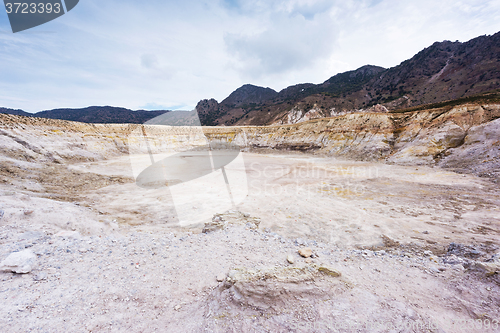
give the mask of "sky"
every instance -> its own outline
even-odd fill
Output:
[[[209,1],[197,0],[171,1],[167,0],[81,0],[75,8],[61,17],[42,25],[22,32],[12,33],[6,12],[0,6],[0,106],[33,112],[57,108],[77,108],[95,105],[109,105],[137,109],[193,110],[200,99],[214,98],[220,102],[241,85],[248,83],[280,91],[290,85],[307,82],[319,83],[338,73],[353,70],[367,64],[389,68],[397,65],[436,41],[451,40],[464,42],[481,35],[490,35],[500,31],[500,0],[485,1],[415,0],[213,0]]]

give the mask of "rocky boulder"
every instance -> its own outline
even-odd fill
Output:
[[[36,260],[36,255],[30,250],[23,250],[25,251],[11,253],[7,258],[0,263],[0,271],[10,271],[15,273],[19,273],[23,274],[31,272]]]

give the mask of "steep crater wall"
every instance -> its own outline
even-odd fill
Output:
[[[269,149],[283,151],[300,151],[349,159],[372,161],[409,165],[433,165],[499,179],[500,151],[500,104],[465,104],[457,106],[398,113],[355,113],[328,118],[317,119],[289,125],[224,127],[173,127],[153,125],[101,124],[87,124],[65,121],[31,118],[0,114],[0,150],[3,158],[31,161],[36,160],[60,163],[68,161],[102,160],[131,153],[158,153],[191,149],[202,146],[209,140],[213,147],[223,147],[233,143],[245,150]]]

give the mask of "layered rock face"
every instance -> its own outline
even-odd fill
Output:
[[[465,172],[470,171],[478,174],[499,177],[497,167],[500,162],[500,104],[466,104],[461,106],[403,113],[355,113],[324,119],[318,119],[291,125],[270,126],[266,127],[206,128],[206,135],[212,140],[232,140],[242,146],[254,148],[266,148],[305,151],[359,160],[384,160],[390,163],[413,165],[436,165]]]
[[[67,160],[99,160],[130,153],[159,153],[191,149],[205,145],[208,139],[212,147],[223,147],[236,144],[243,149],[270,149],[307,152],[358,160],[380,160],[398,164],[415,165],[434,165],[499,178],[498,167],[500,161],[500,104],[463,104],[458,106],[399,113],[378,112],[370,113],[354,113],[328,118],[315,119],[288,125],[231,127],[174,127],[154,125],[95,125],[53,120],[47,120],[9,115],[0,115],[0,139],[2,144],[3,156],[24,160],[41,159],[58,163]],[[147,135],[147,145],[143,136]]]

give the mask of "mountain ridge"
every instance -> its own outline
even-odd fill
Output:
[[[214,126],[287,124],[356,112],[384,112],[410,108],[477,95],[500,89],[500,31],[492,35],[479,36],[466,42],[450,41],[436,42],[396,66],[387,69],[373,65],[365,65],[357,69],[337,74],[318,84],[308,83],[301,83],[287,87],[278,92],[270,88],[247,84],[238,88],[220,102],[212,98],[200,100],[195,109],[202,125]],[[16,109],[0,108],[0,113],[77,121],[89,123],[144,123],[169,111],[165,110],[146,111],[142,110],[135,111],[123,108],[108,106],[91,106],[86,108],[46,110],[32,114]],[[175,123],[181,124],[185,121],[175,115]],[[193,119],[189,118],[187,123],[192,123]]]
[[[166,110],[156,110],[152,111],[140,110],[132,110],[120,107],[104,106],[90,106],[83,108],[62,108],[42,111],[34,113],[29,113],[19,109],[0,108],[0,113],[42,118],[66,120],[71,121],[75,121],[87,123],[124,123],[141,124],[170,111]]]
[[[200,101],[196,108],[204,125],[262,125],[290,123],[360,111],[379,112],[401,109],[452,100],[500,89],[500,31],[490,36],[480,36],[463,43],[450,41],[436,42],[396,66],[386,69],[378,66],[366,65],[354,70],[334,75],[321,84],[303,83],[288,87],[280,91],[274,98],[263,101],[248,100],[246,105],[230,106],[226,103],[219,103],[213,99]]]

